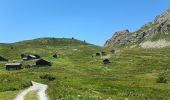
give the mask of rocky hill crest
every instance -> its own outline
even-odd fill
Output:
[[[138,30],[135,32],[129,32],[129,30],[128,29],[121,31],[117,32],[116,31],[113,35],[111,39],[107,40],[105,44],[104,45],[105,47],[109,47],[117,45],[128,45],[141,42],[145,39],[143,38],[152,37],[156,34],[158,33],[165,34],[170,34],[170,8],[168,9],[167,10],[167,11],[160,15],[156,17],[154,21],[150,22],[147,24],[143,26]]]

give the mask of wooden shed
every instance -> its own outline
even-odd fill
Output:
[[[6,70],[17,70],[22,68],[22,64],[20,63],[7,63],[9,64],[5,64],[6,68]]]
[[[51,66],[52,65],[51,62],[49,62],[43,59],[40,59],[36,61],[36,66]]]
[[[107,53],[105,52],[101,52],[102,56],[107,56]]]
[[[109,59],[104,59],[103,62],[104,64],[108,64],[111,63]]]
[[[100,56],[101,54],[100,53],[96,53],[96,56]]]

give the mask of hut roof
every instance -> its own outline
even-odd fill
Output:
[[[17,66],[22,64],[20,63],[9,63],[4,65],[8,66]]]
[[[43,62],[49,62],[49,61],[42,59],[37,59],[33,61],[37,62],[41,61],[40,62],[42,61]]]
[[[108,64],[111,63],[109,59],[104,59],[103,62],[104,64]]]
[[[37,57],[34,55],[29,55],[30,57],[35,58]]]
[[[36,65],[44,66],[45,65],[51,66],[52,65],[51,62],[47,61],[43,59],[40,59],[36,61]]]
[[[6,61],[9,60],[5,58],[1,56],[0,56],[0,61]]]

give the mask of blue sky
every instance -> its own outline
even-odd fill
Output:
[[[158,15],[165,11],[170,5],[170,0],[0,0],[0,42],[7,43],[36,38],[45,37],[65,37],[69,38],[74,37],[81,40],[85,40],[91,43],[98,45],[103,45],[106,40],[112,36],[114,32],[119,31],[125,29],[129,29],[130,31],[134,31],[138,29],[143,25],[152,20]]]

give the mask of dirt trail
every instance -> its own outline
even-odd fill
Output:
[[[32,82],[33,85],[27,89],[21,92],[14,100],[24,100],[25,97],[29,92],[38,90],[38,94],[39,100],[48,100],[48,98],[45,92],[48,87],[47,85],[38,83],[36,82]]]

